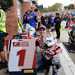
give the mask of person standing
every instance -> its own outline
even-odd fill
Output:
[[[60,39],[60,34],[61,22],[60,14],[58,13],[56,13],[56,17],[54,18],[55,28],[57,36],[55,37],[58,39]]]
[[[43,59],[44,61],[42,54],[44,42],[44,38],[46,33],[46,27],[44,25],[40,24],[40,28],[39,26],[37,37],[36,42],[36,46],[37,58],[37,72],[43,72],[44,70],[44,64]]]
[[[6,66],[5,64],[6,64],[6,57],[5,57],[5,51],[4,51],[4,39],[5,39],[5,37],[7,36],[7,33],[6,33],[6,26],[5,26],[5,22],[6,22],[6,14],[5,14],[5,11],[1,8],[1,6],[0,6],[0,65],[2,65],[0,66],[0,69],[1,69],[1,66],[2,66],[2,68]],[[3,65],[3,66],[2,66]]]
[[[45,17],[43,16],[41,16],[41,24],[45,26],[46,26],[45,19]]]
[[[30,9],[32,10],[29,10],[28,20],[29,22],[29,29],[28,30],[31,36],[35,37],[36,32],[37,20],[37,16],[36,12],[39,10],[35,9],[37,10]]]

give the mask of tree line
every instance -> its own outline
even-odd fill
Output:
[[[55,3],[54,5],[50,6],[47,8],[41,8],[43,9],[39,8],[39,9],[41,12],[45,12],[54,11],[61,11],[62,9],[66,10],[66,9],[70,10],[71,9],[75,9],[75,8],[74,4],[70,4],[67,6],[62,7],[64,6],[60,3]]]

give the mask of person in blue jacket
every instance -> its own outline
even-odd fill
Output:
[[[37,16],[36,12],[39,10],[35,9],[34,11],[32,10],[30,10],[30,12],[28,16],[28,20],[30,27],[29,32],[30,30],[30,32],[34,37],[36,30],[37,20]]]

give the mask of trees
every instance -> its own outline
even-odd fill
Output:
[[[62,9],[62,4],[60,3],[55,3],[54,5],[47,8],[40,9],[40,11],[45,12],[53,11],[57,11]]]
[[[54,5],[49,8],[53,11],[57,11],[62,9],[62,4],[60,3],[55,3]]]
[[[71,4],[67,7],[70,9],[74,9],[74,4]]]
[[[74,4],[69,4],[68,6],[64,6],[65,9],[75,9],[75,8]]]

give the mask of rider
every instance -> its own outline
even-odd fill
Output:
[[[57,75],[58,74],[58,70],[60,67],[61,66],[60,63],[58,55],[61,50],[57,43],[57,40],[52,37],[53,36],[50,36],[46,37],[46,41],[45,39],[43,50],[44,48],[43,53],[44,62],[45,64],[44,63],[45,69],[45,75],[48,75],[49,71],[49,69],[52,65],[52,75]]]

